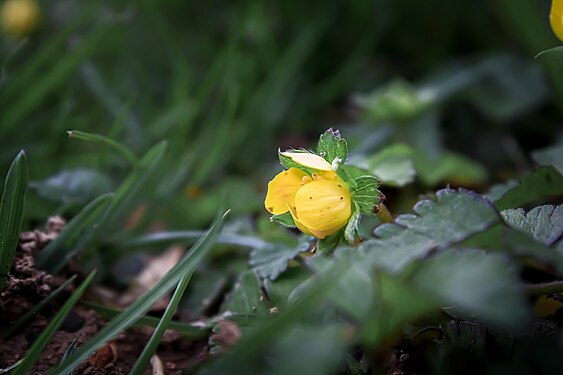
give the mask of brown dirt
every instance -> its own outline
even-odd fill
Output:
[[[20,234],[20,241],[6,287],[0,294],[0,334],[10,327],[14,322],[34,305],[38,303],[64,282],[64,277],[51,275],[35,268],[34,257],[44,246],[58,234],[64,225],[64,221],[59,217],[53,217],[48,220],[45,232],[37,230]],[[152,328],[130,329],[97,351],[95,355],[76,369],[74,374],[103,375],[116,375],[127,374],[143,349],[145,344],[152,333]],[[45,349],[30,373],[32,375],[41,375],[58,364],[71,342],[76,338],[78,346],[85,343],[105,324],[96,311],[77,304]],[[46,308],[41,311],[17,333],[6,339],[0,339],[0,370],[15,363],[23,357],[25,352],[48,323],[57,310],[75,289],[71,286]],[[207,338],[197,342],[189,342],[175,332],[167,331],[157,352],[165,374],[180,374],[187,369],[195,367],[208,357]],[[145,374],[151,374],[150,367]]]

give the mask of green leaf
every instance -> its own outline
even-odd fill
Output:
[[[337,157],[340,161],[339,164],[344,164],[347,158],[348,150],[347,143],[345,139],[341,137],[340,132],[331,128],[327,129],[320,137],[317,148],[317,153],[331,164]]]
[[[368,159],[365,163],[366,167],[385,185],[396,187],[402,187],[414,181],[416,174],[413,161],[413,157],[414,151],[408,145],[402,144],[396,144],[387,147],[377,153]]]
[[[333,253],[333,252],[341,242],[344,234],[344,228],[335,233],[327,236],[325,238],[317,240],[316,253],[317,254],[323,255],[327,256]]]
[[[49,374],[60,373],[74,369],[105,343],[115,337],[138,321],[150,308],[156,302],[166,295],[179,281],[185,274],[193,271],[210,249],[214,243],[227,215],[228,211],[219,218],[218,218],[208,231],[190,250],[154,287],[148,291],[122,312],[113,319],[101,330],[85,344],[62,365],[50,371]]]
[[[267,314],[267,307],[264,303],[262,294],[260,290],[260,284],[256,274],[250,270],[244,272],[241,274],[233,287],[232,291],[228,294],[225,301],[221,307],[220,311],[238,315],[247,315],[252,316],[256,315],[261,316]]]
[[[350,245],[354,245],[359,237],[358,230],[360,215],[361,215],[359,206],[356,202],[353,207],[352,214],[345,228],[344,233],[344,238]]]
[[[525,322],[530,316],[527,306],[527,298],[519,278],[517,270],[503,257],[497,254],[488,254],[481,250],[466,249],[462,251],[447,251],[424,262],[416,272],[410,282],[423,292],[437,299],[444,306],[448,306],[457,311],[484,319],[491,324],[506,328],[512,328]]]
[[[422,200],[413,207],[414,214],[400,215],[393,224],[384,224],[376,228],[374,232],[377,238],[365,242],[359,246],[359,254],[368,262],[383,267],[393,273],[400,271],[415,260],[425,257],[433,248],[446,248],[465,239],[473,234],[481,232],[495,224],[500,222],[500,217],[490,201],[475,193],[464,189],[444,189],[437,192],[435,200]]]
[[[556,96],[556,102],[560,104],[561,99],[563,96],[563,46],[559,46],[542,51],[535,56],[543,62],[546,69],[548,75],[555,90]]]
[[[281,150],[278,150],[278,157],[280,161],[280,162],[284,167],[288,169],[293,167],[296,168],[300,169],[306,172],[311,175],[313,173],[315,173],[315,170],[306,167],[293,161],[293,159],[282,154]],[[286,150],[285,152],[291,151],[292,152],[296,152],[309,153],[309,151],[303,150],[297,150],[291,149],[293,150]]]
[[[522,177],[517,186],[509,190],[495,201],[495,206],[500,210],[522,207],[529,203],[563,194],[563,176],[554,167],[550,166],[546,167],[544,166],[537,169],[531,173]]]
[[[6,339],[10,337],[16,332],[25,324],[37,313],[47,306],[47,304],[60,294],[67,286],[73,282],[77,275],[74,275],[68,279],[60,286],[37,304],[33,305],[33,307],[11,324],[9,329],[4,332],[1,337],[4,339]]]
[[[307,237],[303,237],[297,246],[291,247],[279,244],[271,243],[259,248],[254,249],[251,253],[249,263],[260,277],[274,280],[282,273],[286,270],[288,261],[295,258],[300,253],[308,250],[310,246],[310,239]]]
[[[0,201],[0,291],[4,289],[8,274],[11,268],[17,245],[22,224],[28,176],[27,160],[24,152],[22,149],[16,156],[12,162],[7,173],[4,183],[4,187]]]
[[[269,300],[272,305],[281,308],[287,305],[289,296],[293,290],[312,275],[300,265],[295,267],[290,267],[282,274],[274,280],[268,279],[264,279],[264,288],[267,294]]]
[[[289,211],[287,212],[282,214],[274,215],[271,216],[270,221],[278,223],[286,227],[293,228],[297,227],[296,226],[294,220],[290,212]]]
[[[66,225],[61,233],[52,241],[48,243],[36,257],[35,263],[38,268],[43,269],[53,274],[57,272],[81,249],[86,245],[100,225],[105,220],[108,208],[113,199],[113,194],[104,194],[91,202],[85,207]]]
[[[396,79],[386,85],[367,95],[357,97],[356,101],[364,111],[363,115],[367,120],[375,123],[388,122],[404,122],[409,120],[418,116],[428,109],[431,103],[420,95],[414,87],[407,82],[401,79]]]
[[[543,271],[560,275],[563,275],[563,257],[559,256],[554,250],[535,240],[530,236],[503,223],[499,223],[484,231],[473,235],[462,242],[462,245],[468,247],[474,247],[491,251],[496,251],[510,254],[515,257],[521,257],[528,266],[535,267]]]
[[[100,195],[108,192],[112,190],[112,184],[109,178],[103,173],[96,170],[84,168],[65,169],[41,181],[32,181],[28,184],[39,196],[57,203],[64,203],[73,202],[84,203],[89,201]]]
[[[428,312],[432,310],[437,309],[438,305],[434,299],[418,291],[414,286],[407,283],[394,276],[389,275],[384,272],[377,272],[373,278],[372,285],[373,283],[372,292],[377,296],[377,300],[371,310],[371,314],[367,314],[365,322],[361,332],[362,341],[370,347],[375,347],[380,344],[383,340],[399,332],[404,325]]]
[[[381,193],[378,189],[380,182],[376,177],[368,175],[364,175],[355,178],[356,187],[352,192],[353,202],[359,206],[360,213],[373,215],[375,207],[381,202]]]
[[[148,342],[129,373],[131,375],[141,375],[149,363],[151,358],[155,352],[172,318],[175,313],[179,303],[192,277],[195,268],[192,268],[181,278],[171,299],[166,309]]]
[[[21,363],[12,374],[14,375],[22,375],[27,374],[55,333],[62,324],[70,311],[78,301],[93,279],[96,273],[94,269],[58,311],[41,333],[35,340],[31,346],[26,352]]]
[[[345,261],[334,265],[330,272],[326,272],[319,276],[304,290],[299,299],[283,308],[279,312],[261,320],[244,335],[241,341],[215,362],[205,368],[201,374],[212,374],[216,375],[238,373],[250,374],[249,367],[256,363],[254,359],[263,354],[263,349],[268,347],[279,337],[304,316],[308,316],[311,310],[317,307],[327,289],[331,287],[346,267]]]
[[[69,138],[75,138],[81,140],[99,143],[104,145],[112,149],[124,157],[132,166],[136,166],[138,162],[137,157],[129,149],[118,142],[108,137],[97,134],[89,133],[76,130],[70,130],[72,131],[67,131]]]
[[[272,357],[276,359],[274,363],[270,364],[263,373],[274,375],[283,375],[290,374],[297,375],[320,374],[332,374],[345,357],[346,350],[351,344],[352,336],[348,334],[350,327],[344,324],[318,324],[311,323],[291,327],[281,335],[280,339],[274,342],[271,349]]]
[[[537,164],[543,166],[553,166],[559,173],[563,175],[563,157],[560,155],[563,155],[563,143],[541,150],[537,150],[532,153],[532,157]]]
[[[502,211],[501,214],[506,223],[512,227],[530,235],[536,240],[544,244],[549,246],[556,242],[563,234],[563,205],[556,206],[550,205],[545,205],[534,208],[526,213],[523,208]]]
[[[444,153],[435,160],[430,159],[427,154],[421,152],[417,152],[414,159],[414,163],[419,178],[428,186],[434,186],[441,182],[451,182],[460,185],[473,185],[481,183],[485,181],[487,177],[487,172],[485,168],[476,162],[462,155],[451,152]]]

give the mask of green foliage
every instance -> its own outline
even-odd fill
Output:
[[[5,284],[14,258],[20,230],[22,225],[24,205],[28,178],[28,173],[27,162],[25,154],[22,149],[12,162],[6,176],[4,183],[4,187],[0,201],[0,290],[4,289]]]
[[[280,274],[286,270],[288,261],[295,258],[300,253],[308,250],[310,246],[310,240],[304,238],[295,246],[291,247],[279,244],[269,244],[265,246],[254,249],[251,253],[249,263],[260,277],[275,280]]]
[[[382,184],[395,187],[402,187],[414,181],[416,174],[413,162],[413,157],[414,151],[408,146],[404,144],[395,144],[387,147],[378,152],[366,161],[367,168],[380,180]]]
[[[335,159],[339,159],[340,163],[344,163],[347,157],[348,151],[347,143],[345,139],[341,137],[340,133],[337,129],[336,131],[331,128],[321,135],[317,147],[317,153],[324,158],[331,164]]]
[[[501,212],[502,216],[506,223],[512,227],[530,235],[537,241],[549,246],[555,243],[563,234],[563,205],[556,206],[550,205],[546,205],[536,207],[526,213],[522,208],[505,210]]]
[[[381,194],[378,188],[380,184],[379,180],[374,176],[368,175],[365,175],[354,178],[355,186],[353,190],[352,195],[359,208],[360,212],[366,214],[373,214],[376,206],[381,202]]]

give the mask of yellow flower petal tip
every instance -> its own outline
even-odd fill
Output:
[[[40,10],[35,0],[8,0],[3,3],[0,13],[0,24],[3,30],[8,34],[19,38],[27,36],[30,33],[37,27],[40,17]]]
[[[553,0],[550,12],[550,17],[549,15],[550,23],[551,27],[556,36],[563,42],[563,0]]]
[[[287,204],[294,206],[294,198],[297,191],[302,185],[303,178],[307,176],[307,173],[297,168],[290,168],[289,170],[283,171],[274,177],[275,178],[268,183],[268,190],[265,201],[265,207],[270,213],[275,215],[282,214],[288,211]]]
[[[320,171],[331,171],[332,167],[330,163],[320,156],[315,154],[304,152],[289,152],[281,152],[281,156],[282,155],[289,158],[298,164],[302,166]]]

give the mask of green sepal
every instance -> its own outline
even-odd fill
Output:
[[[353,165],[340,165],[336,172],[337,176],[343,181],[345,182],[350,190],[353,190],[357,188],[356,178],[363,176],[370,173],[366,170]]]
[[[369,175],[364,175],[355,178],[355,186],[352,192],[353,202],[359,206],[360,213],[369,214],[374,214],[374,209],[377,204],[381,203],[381,193],[378,189],[380,182],[375,176]]]
[[[330,128],[326,131],[320,136],[317,148],[317,153],[331,164],[336,158],[340,159],[340,163],[343,164],[346,159],[348,151],[347,143],[345,139],[341,137],[339,130],[333,130],[333,128]]]
[[[354,203],[352,214],[344,230],[344,238],[350,245],[354,245],[359,237],[358,231],[359,221],[361,213],[358,203]]]
[[[294,167],[300,169],[304,171],[310,175],[315,172],[316,172],[314,169],[306,167],[302,165],[297,163],[292,159],[289,157],[282,155],[282,151],[278,148],[278,157],[282,166],[283,166],[288,169]],[[290,149],[283,152],[309,153],[313,153],[311,152],[306,150],[302,150]]]
[[[341,242],[344,232],[344,227],[337,232],[331,235],[327,236],[323,239],[318,239],[317,244],[317,248],[316,253],[321,255],[328,256],[332,254],[336,248]]]
[[[294,220],[290,212],[289,211],[287,212],[282,214],[272,215],[270,219],[271,222],[275,222],[280,224],[286,227],[293,228],[297,227],[296,226]]]

